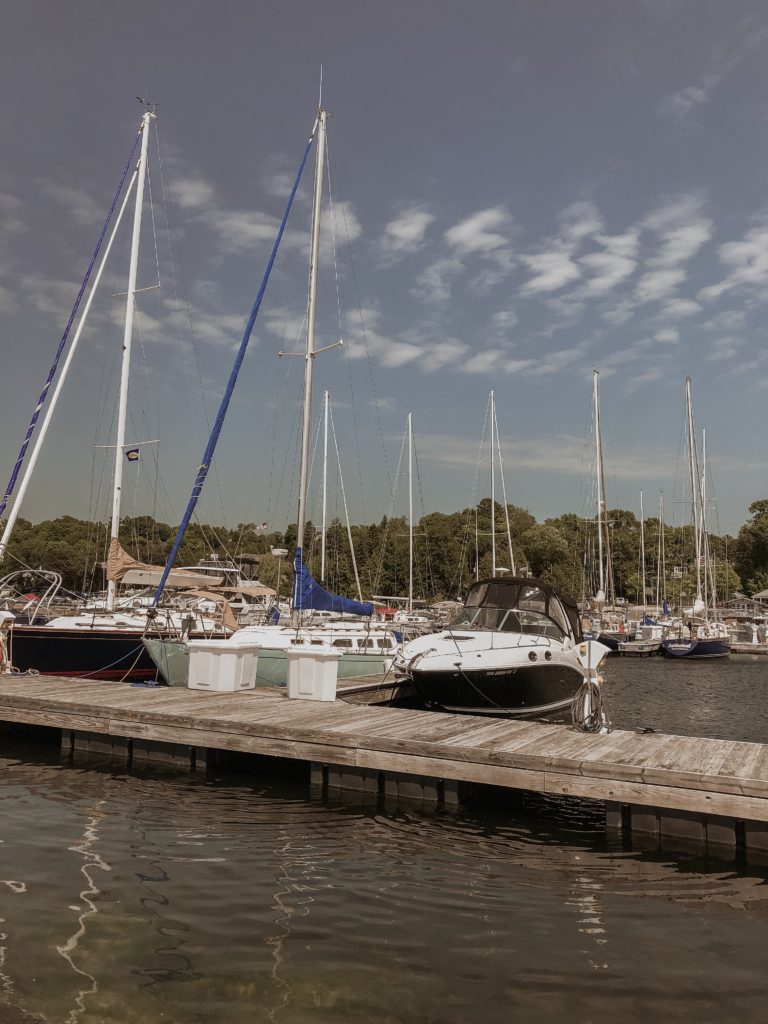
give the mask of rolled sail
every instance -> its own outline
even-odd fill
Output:
[[[332,594],[323,588],[311,575],[303,562],[301,548],[296,548],[294,559],[294,577],[292,601],[293,608],[297,610],[311,609],[349,615],[372,616],[374,612],[374,605],[369,602],[361,602]]]

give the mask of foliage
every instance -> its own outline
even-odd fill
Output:
[[[463,596],[472,580],[492,574],[492,535],[495,531],[497,568],[511,568],[504,506],[484,498],[478,505],[451,514],[432,512],[415,524],[413,534],[413,567],[414,597],[430,601]],[[525,508],[508,505],[509,531],[515,568],[544,578],[579,598],[595,592],[595,524],[570,512],[539,524]],[[104,586],[103,568],[108,542],[108,528],[66,516],[35,524],[19,519],[2,568],[6,573],[22,566],[41,567],[61,572],[66,588],[79,592]],[[256,573],[266,585],[276,586],[279,567],[281,594],[288,594],[291,560],[272,557],[271,548],[287,548],[291,555],[297,532],[293,523],[283,532],[261,533],[255,523],[241,523],[232,529],[191,524],[183,543],[177,564],[190,566],[214,553],[225,557],[247,553],[256,560]],[[362,597],[407,595],[409,583],[409,530],[406,518],[384,518],[376,523],[351,527]],[[752,503],[749,519],[736,538],[711,536],[711,549],[715,557],[718,595],[722,601],[742,589],[742,580],[750,594],[768,587],[768,498]],[[617,593],[632,602],[640,602],[640,525],[633,512],[619,509],[607,511]],[[120,539],[127,552],[145,563],[164,564],[177,528],[144,516],[122,520]],[[695,568],[689,528],[665,527],[667,596],[673,601],[695,589]],[[327,529],[325,585],[336,593],[355,595],[355,569],[344,524],[336,518]],[[655,593],[660,526],[655,518],[645,521],[646,588],[649,595]],[[320,535],[311,521],[307,526],[305,557],[314,575],[320,575]]]

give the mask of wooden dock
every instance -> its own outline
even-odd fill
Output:
[[[79,749],[139,763],[158,757],[187,768],[205,764],[208,750],[231,751],[303,760],[313,765],[314,777],[328,786],[454,802],[462,784],[473,783],[604,801],[610,825],[768,850],[768,747],[760,744],[616,730],[606,735],[587,735],[566,726],[333,702],[290,701],[284,691],[269,688],[236,693],[216,693],[38,676],[1,675],[0,680],[0,723],[27,723],[61,730],[64,753]]]

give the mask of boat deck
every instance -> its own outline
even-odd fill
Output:
[[[267,688],[235,693],[214,693],[172,688],[153,688],[41,676],[0,675],[0,722],[32,724],[105,737],[293,758],[323,765],[352,767],[369,773],[384,772],[591,798],[618,805],[622,804],[722,816],[755,822],[768,822],[768,747],[760,744],[616,730],[607,735],[587,735],[564,725],[452,715],[395,708],[357,705],[340,700],[324,703],[290,700],[284,690]]]

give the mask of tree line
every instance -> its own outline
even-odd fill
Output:
[[[569,513],[539,523],[526,509],[513,505],[504,506],[484,498],[479,505],[449,514],[434,512],[422,517],[414,527],[413,551],[414,596],[427,602],[461,598],[474,578],[491,576],[495,533],[496,567],[539,576],[577,597],[589,596],[597,590],[597,547],[595,522]],[[358,577],[363,598],[407,595],[409,579],[409,527],[405,517],[383,518],[377,523],[351,526],[354,561],[344,523],[334,519],[326,533],[326,587],[337,593],[355,596]],[[103,588],[108,526],[64,516],[34,524],[19,518],[2,567],[4,574],[21,567],[49,569],[61,573],[66,588],[79,594]],[[262,582],[274,587],[281,571],[281,593],[287,594],[290,576],[284,561],[270,554],[273,548],[294,551],[296,524],[283,531],[264,532],[253,523],[242,523],[233,528],[191,524],[183,542],[176,565],[191,566],[215,553],[221,558],[251,556],[246,562]],[[723,601],[740,592],[750,595],[768,588],[768,497],[750,504],[749,518],[736,536],[709,536],[718,596]],[[696,582],[691,527],[662,526],[656,517],[644,522],[646,596],[650,600],[665,592],[671,604],[692,596]],[[613,509],[607,512],[616,596],[641,604],[640,522],[632,511]],[[122,519],[120,537],[123,547],[141,562],[164,565],[177,528],[144,515]],[[320,532],[309,522],[305,540],[305,561],[318,579],[320,570]],[[660,582],[660,539],[665,552],[665,574]]]

